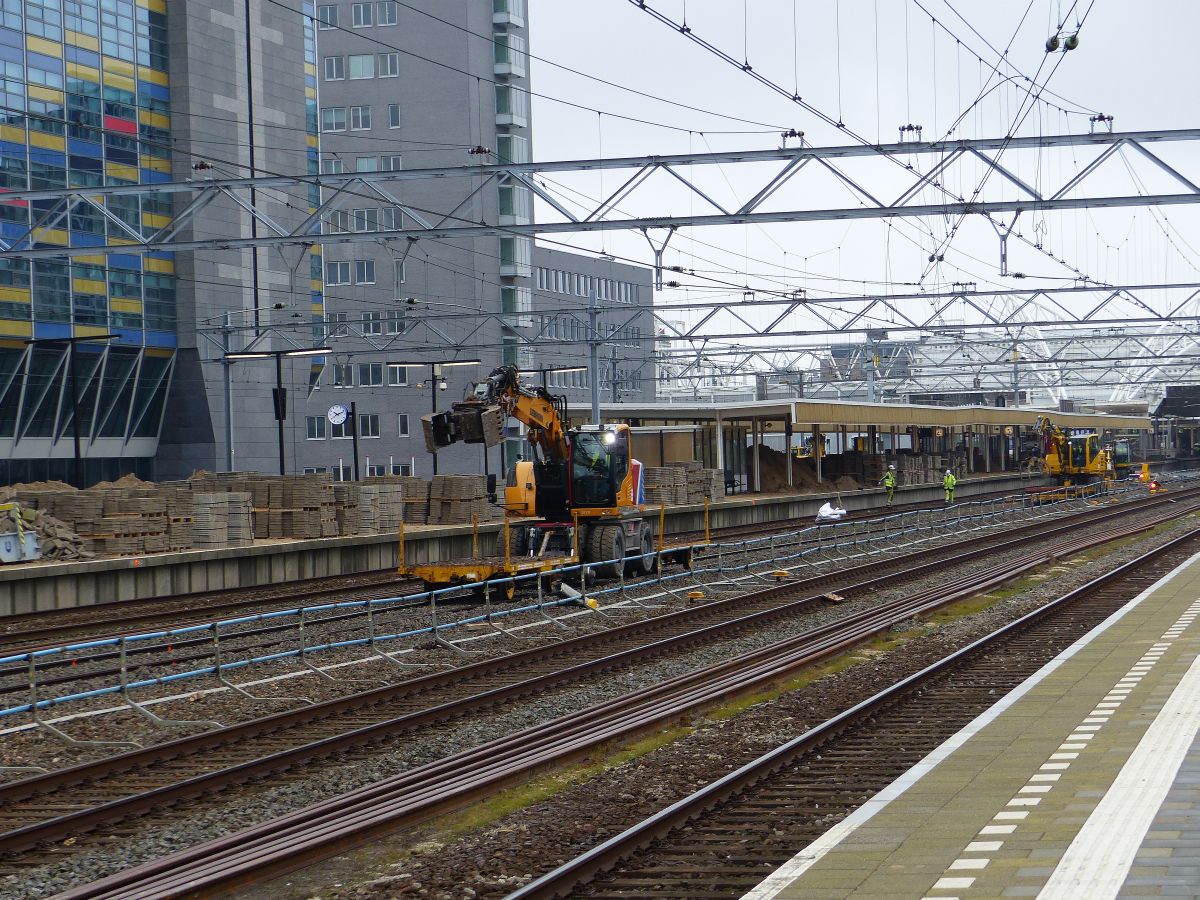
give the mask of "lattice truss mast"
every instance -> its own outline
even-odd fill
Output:
[[[251,247],[328,246],[367,241],[388,245],[400,261],[430,242],[476,242],[481,238],[583,235],[612,231],[637,231],[647,239],[656,270],[656,336],[644,338],[643,356],[682,380],[698,373],[806,372],[811,385],[883,379],[890,390],[925,391],[1012,385],[1014,360],[1023,388],[1036,384],[1058,399],[1080,380],[1109,387],[1113,400],[1141,398],[1161,383],[1188,381],[1198,351],[1200,280],[1097,283],[1066,251],[1046,248],[1040,230],[1047,217],[1074,211],[1190,205],[1200,201],[1200,173],[1192,172],[1200,129],[1053,135],[864,146],[811,147],[509,164],[499,163],[369,173],[190,180],[160,184],[9,192],[2,202],[33,207],[33,225],[24,236],[0,243],[0,258],[20,260],[153,251],[217,253]],[[1000,277],[1021,278],[1013,260],[1036,260],[1057,271],[1049,286],[1018,290],[938,280],[942,255],[915,289],[829,295],[799,286],[739,284],[744,274],[706,280],[671,262],[672,241],[682,228],[845,222],[861,219],[920,224],[930,236],[931,262],[957,219],[986,230]],[[477,350],[486,324],[499,320],[510,343],[547,345],[553,333],[583,334],[582,342],[605,342],[608,336],[588,332],[587,299],[537,310],[439,312],[431,305],[409,314],[401,333],[376,339],[364,334],[372,351]],[[232,331],[243,348],[268,340],[301,347],[313,339],[312,322],[229,324],[208,334],[213,347],[227,346]],[[500,186],[517,187],[538,198],[539,222],[528,205],[490,222],[465,219],[472,197]],[[65,247],[52,242],[76,213],[99,214],[113,225],[103,246]],[[174,216],[157,230],[139,230],[121,215],[122,205],[145,195],[171,199]],[[397,229],[347,232],[345,212],[368,203],[400,209]],[[321,203],[297,228],[285,227],[268,210],[283,197],[301,195],[319,186]],[[229,234],[197,237],[191,228],[197,212],[227,210]],[[406,199],[435,179],[445,200],[440,209],[423,208]],[[918,351],[877,353],[880,330],[890,342],[926,335]],[[723,299],[677,299],[670,287],[727,290]],[[452,340],[441,321],[467,317],[479,326]],[[598,196],[593,187],[600,174],[610,189]],[[252,218],[259,223],[259,237],[244,227]],[[336,346],[337,329],[319,335]],[[340,328],[356,328],[353,315]],[[851,341],[857,349],[833,351]]]

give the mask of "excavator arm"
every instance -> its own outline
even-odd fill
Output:
[[[521,384],[519,370],[514,366],[497,367],[485,380],[476,383],[471,398],[452,405],[451,410],[424,416],[423,421],[427,447],[432,452],[456,442],[477,443],[493,446],[503,440],[503,422],[505,417],[512,416],[529,428],[529,439],[546,461],[565,462],[571,452],[562,416],[552,396],[543,388],[532,388]]]

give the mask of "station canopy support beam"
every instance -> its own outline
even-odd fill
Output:
[[[861,146],[805,147],[511,164],[472,165],[341,175],[266,176],[135,185],[5,192],[0,204],[33,205],[34,218],[26,234],[0,243],[0,259],[66,257],[114,252],[231,250],[252,247],[468,239],[490,236],[525,236],[627,230],[668,236],[681,227],[965,215],[983,215],[1002,233],[1011,232],[1015,218],[1025,212],[1192,204],[1200,201],[1200,173],[1191,178],[1148,148],[1152,144],[1197,142],[1200,129],[1030,136]],[[531,189],[564,219],[508,224],[468,220],[458,213],[463,201],[492,183],[520,183]],[[1173,191],[1131,195],[1094,195],[1085,190],[1105,164],[1126,146],[1169,179]],[[1098,151],[1090,161],[1072,164],[1070,178],[1050,188],[1029,184],[999,162],[1000,153],[1088,148]],[[112,222],[121,242],[94,246],[48,246],[43,239],[76,212],[102,216]],[[364,232],[333,230],[330,216],[365,200],[402,209],[412,227]],[[591,204],[566,203],[545,184],[548,177],[559,179],[611,170],[629,172],[617,190]],[[633,209],[647,192],[652,203],[664,181],[712,210],[690,215],[611,217],[618,204]],[[228,237],[188,237],[194,218],[213,204],[259,222],[262,234],[242,237],[233,219]],[[321,205],[294,228],[280,223],[264,207],[278,192],[304,194],[312,185],[321,187]],[[173,201],[174,213],[166,223],[152,230],[127,223],[120,199],[144,195]],[[695,173],[714,166],[746,170],[744,199],[720,202],[697,181]],[[822,172],[849,188],[859,205],[845,207],[801,206],[801,200],[821,194],[802,182],[810,172]],[[400,199],[400,187],[432,181],[461,185],[461,192],[444,188],[445,210],[421,209]],[[947,188],[955,165],[969,165],[970,180],[981,166],[988,172],[988,196],[968,200]],[[851,175],[837,167],[861,163],[869,169],[886,161],[886,170]],[[912,202],[930,192],[939,202]],[[763,177],[755,177],[757,167],[767,167]],[[923,171],[920,160],[932,160]]]

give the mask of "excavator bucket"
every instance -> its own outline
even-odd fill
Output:
[[[422,416],[422,424],[426,447],[429,453],[436,453],[440,448],[451,445],[455,441],[450,413],[442,412]]]
[[[488,447],[496,446],[504,440],[503,426],[505,417],[503,410],[497,405],[484,406],[470,403],[461,403],[454,406],[450,415],[454,439],[471,444],[483,444]]]

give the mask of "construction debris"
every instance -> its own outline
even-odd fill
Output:
[[[37,534],[42,559],[64,561],[93,558],[94,554],[86,548],[84,539],[63,522],[40,509],[26,507],[13,503],[6,509],[0,510],[0,534],[33,530]]]

